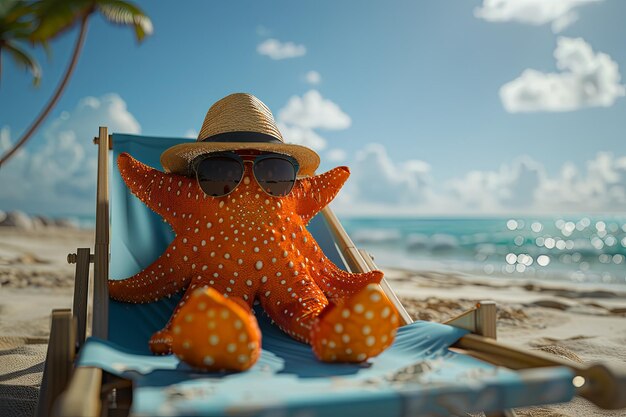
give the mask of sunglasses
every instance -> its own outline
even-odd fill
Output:
[[[219,152],[202,155],[193,162],[192,167],[195,173],[198,185],[206,195],[216,197],[228,195],[239,185],[243,178],[245,170],[245,163],[253,163],[253,174],[257,182],[266,194],[276,197],[286,196],[290,193],[295,183],[299,166],[296,160],[290,156],[274,153],[266,153],[258,155],[240,155],[234,152]]]

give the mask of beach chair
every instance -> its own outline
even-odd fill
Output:
[[[469,412],[484,412],[490,415],[511,415],[511,408],[569,401],[576,393],[604,408],[618,408],[626,405],[626,375],[601,365],[580,365],[536,352],[525,352],[496,342],[496,305],[487,301],[444,324],[429,322],[413,322],[385,280],[380,284],[397,308],[404,324],[398,331],[396,342],[381,355],[363,364],[324,364],[315,359],[309,346],[293,340],[272,326],[260,311],[256,314],[263,333],[263,352],[257,364],[248,371],[240,373],[204,373],[195,371],[173,356],[153,356],[149,351],[147,342],[151,334],[165,323],[177,301],[176,297],[142,305],[120,303],[108,300],[107,283],[108,277],[121,279],[141,270],[160,254],[172,238],[171,228],[127,191],[114,162],[120,152],[127,152],[150,166],[159,167],[159,156],[163,150],[183,140],[114,134],[109,136],[106,128],[101,128],[97,138],[99,162],[98,168],[95,251],[82,247],[67,260],[76,264],[76,280],[73,309],[53,311],[51,332],[37,415],[42,416],[139,416],[176,415],[343,416],[460,415]],[[354,272],[364,272],[375,268],[372,257],[356,248],[331,210],[327,208],[310,222],[309,228],[329,258],[338,265]],[[111,193],[111,215],[109,219],[109,189]],[[93,262],[94,270],[90,280],[90,266]]]

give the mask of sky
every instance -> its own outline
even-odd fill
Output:
[[[92,19],[83,52],[70,85],[47,121],[20,154],[0,169],[0,209],[51,215],[85,215],[94,212],[96,149],[90,142],[100,125],[107,125],[111,132],[183,137],[195,136],[211,103],[233,92],[252,92],[271,108],[286,141],[313,147],[322,157],[320,172],[338,165],[349,165],[353,174],[333,205],[340,213],[366,216],[389,215],[409,216],[598,213],[626,212],[626,104],[623,72],[626,67],[625,27],[626,3],[620,0],[438,0],[377,2],[345,1],[199,2],[137,1],[153,22],[154,34],[138,45],[130,28],[116,27],[97,17]],[[53,41],[50,59],[40,50],[34,51],[43,66],[42,85],[34,87],[30,76],[5,58],[0,88],[0,152],[16,140],[47,101],[63,73],[77,36],[74,30]]]

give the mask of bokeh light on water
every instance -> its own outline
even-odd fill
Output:
[[[609,284],[626,285],[626,217],[606,217],[602,218],[586,217],[557,218],[448,219],[345,219],[344,224],[356,244],[374,255],[379,265],[421,269],[459,271],[482,275]]]

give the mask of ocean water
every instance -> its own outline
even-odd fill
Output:
[[[373,255],[376,263],[381,266],[417,269],[456,271],[478,275],[504,278],[509,277],[559,281],[566,283],[584,283],[626,287],[626,217],[579,217],[536,218],[427,218],[405,219],[373,218],[342,218],[342,223],[358,247],[366,250]]]
[[[512,277],[530,279],[560,281],[566,283],[596,284],[626,287],[626,220],[626,216],[529,218],[341,218],[341,222],[357,246],[373,255],[376,263],[381,267],[395,267],[419,270],[440,270],[501,278]],[[76,220],[82,227],[91,228],[95,227],[95,218],[91,216],[67,216]]]

